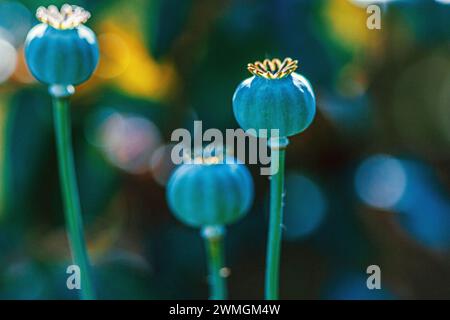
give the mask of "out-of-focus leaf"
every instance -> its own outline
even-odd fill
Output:
[[[148,35],[151,52],[156,59],[159,59],[169,52],[175,41],[182,33],[188,19],[191,8],[192,8],[193,0],[186,0],[182,1],[176,0],[156,0],[154,1],[149,1],[148,17],[147,21],[149,31]]]

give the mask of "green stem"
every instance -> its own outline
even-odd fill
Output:
[[[0,130],[0,137],[2,138],[1,145],[1,149],[6,151],[1,154],[0,165],[1,170],[0,193],[0,222],[4,221],[10,213],[9,206],[9,200],[7,196],[7,187],[10,181],[9,176],[11,170],[10,165],[10,159],[11,157],[9,151],[10,151],[11,129],[10,123],[12,119],[11,114],[12,113],[10,105],[7,101],[3,106],[4,101],[0,101],[0,106],[2,109],[0,112],[0,123],[1,121]]]
[[[225,278],[221,272],[224,266],[223,233],[224,235],[223,227],[214,227],[210,226],[203,229],[202,232],[205,244],[208,262],[209,275],[208,280],[210,288],[210,300],[225,300],[227,296],[227,290]]]
[[[68,97],[61,97],[53,96],[53,103],[54,123],[57,145],[57,150],[59,166],[60,181],[61,185],[68,238],[70,246],[73,263],[77,265],[80,269],[81,277],[81,289],[80,296],[82,300],[89,299],[87,300],[95,299],[95,295],[91,280],[90,271],[90,266],[84,238],[83,226],[76,177],[72,147],[71,134],[69,99]]]
[[[279,295],[279,269],[281,249],[282,222],[283,216],[284,177],[285,155],[285,149],[288,143],[288,138],[281,138],[275,145],[274,141],[269,142],[272,151],[271,156],[271,165],[272,173],[270,183],[270,216],[268,236],[266,260],[265,295],[265,300],[277,300]]]

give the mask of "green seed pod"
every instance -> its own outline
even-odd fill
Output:
[[[228,225],[242,218],[247,212],[253,200],[253,182],[250,174],[245,165],[237,163],[235,159],[229,158],[222,163],[217,163],[219,158],[213,157],[203,159],[203,163],[184,164],[177,168],[169,180],[167,188],[167,199],[170,207],[176,217],[185,224],[195,227],[202,227],[220,225]]]
[[[94,32],[83,24],[90,16],[88,12],[81,8],[76,6],[64,5],[60,11],[54,6],[49,6],[49,8],[40,7],[37,11],[36,16],[42,23],[36,26],[28,33],[25,45],[25,55],[27,64],[33,76],[41,82],[50,85],[77,85],[82,83],[89,79],[97,66],[99,58],[99,50],[97,41]]]
[[[248,65],[248,70],[254,75],[241,83],[236,90],[233,97],[233,109],[235,117],[240,126],[245,130],[250,129],[255,129],[257,134],[259,129],[267,129],[270,137],[270,129],[279,129],[279,137],[288,137],[304,131],[311,123],[314,117],[316,109],[315,98],[311,85],[303,76],[294,72],[297,67],[297,61],[287,58],[282,62],[277,59],[269,60],[267,59],[262,62],[257,62]]]

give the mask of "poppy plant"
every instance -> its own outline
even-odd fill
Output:
[[[311,85],[306,78],[296,72],[298,61],[287,58],[282,61],[278,59],[259,61],[248,64],[248,70],[253,76],[241,82],[233,95],[233,109],[236,120],[244,130],[256,129],[252,132],[260,132],[261,129],[266,129],[268,133],[272,130],[278,130],[278,136],[268,136],[269,140],[268,144],[271,149],[271,157],[272,173],[270,185],[270,216],[266,262],[266,278],[265,295],[266,299],[278,299],[279,267],[281,248],[281,232],[283,207],[285,150],[289,142],[288,137],[304,131],[312,122],[316,111],[315,98]]]
[[[25,44],[25,55],[27,64],[33,76],[41,82],[49,86],[49,91],[53,101],[53,110],[60,178],[68,236],[73,262],[79,266],[81,274],[81,299],[94,299],[95,295],[90,275],[90,265],[85,243],[80,205],[72,147],[69,98],[75,91],[74,86],[83,83],[91,77],[98,63],[99,57],[99,51],[97,42],[94,32],[83,24],[89,19],[90,13],[80,7],[64,4],[59,11],[56,6],[42,7],[38,8],[36,16],[41,22],[29,31]]]
[[[253,182],[250,174],[246,166],[230,159],[226,161],[215,156],[196,159],[191,163],[183,164],[174,171],[168,183],[167,197],[170,208],[178,219],[189,226],[201,228],[201,234],[204,239],[209,263],[209,269],[210,295],[211,299],[220,300],[226,299],[227,293],[223,270],[224,266],[223,240],[226,226],[239,220],[246,214],[253,200]]]

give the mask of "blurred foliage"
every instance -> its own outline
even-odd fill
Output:
[[[291,57],[299,60],[299,71],[310,80],[316,92],[319,112],[311,128],[291,141],[287,155],[288,179],[286,233],[282,259],[281,298],[365,299],[450,298],[450,89],[450,5],[432,1],[383,1],[381,30],[366,29],[366,8],[355,0],[177,0],[91,1],[72,1],[93,13],[88,25],[97,32],[101,49],[101,63],[92,79],[80,87],[72,100],[73,136],[84,220],[100,299],[128,299],[207,298],[207,285],[203,246],[198,231],[178,224],[168,211],[163,183],[171,168],[167,155],[153,156],[170,142],[171,130],[181,127],[192,128],[192,120],[202,120],[204,129],[211,127],[222,129],[237,127],[231,108],[231,97],[238,83],[249,76],[245,64],[267,57]],[[0,131],[0,299],[75,299],[76,295],[65,288],[69,252],[64,232],[49,96],[44,87],[34,82],[26,70],[21,49],[27,30],[36,22],[32,14],[39,5],[64,4],[58,0],[0,1]],[[226,246],[231,298],[262,298],[268,181],[251,165],[257,195],[249,217],[229,228]],[[382,271],[382,291],[366,290],[367,265],[378,264]],[[374,167],[361,165],[365,160],[379,153],[393,158]],[[393,205],[385,206],[375,200],[381,194],[384,198],[397,194]],[[364,178],[360,184],[355,176],[359,169]]]

